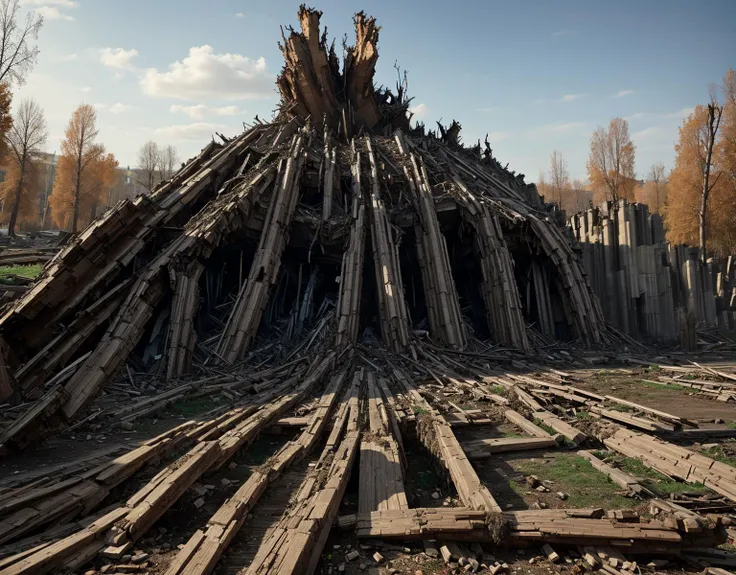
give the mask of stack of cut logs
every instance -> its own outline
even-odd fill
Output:
[[[572,247],[531,186],[496,162],[490,150],[459,145],[459,124],[439,128],[440,135],[410,125],[409,98],[373,87],[379,27],[362,13],[355,16],[356,45],[347,49],[342,68],[320,28],[320,12],[302,7],[299,12],[300,32],[290,28],[281,45],[286,64],[277,81],[283,100],[272,122],[257,121],[238,136],[210,144],[149,195],[121,202],[63,248],[22,296],[4,307],[0,316],[0,403],[16,416],[0,433],[0,453],[12,456],[63,429],[75,429],[98,416],[120,426],[156,412],[186,393],[196,398],[218,393],[229,401],[146,442],[95,452],[47,472],[0,481],[0,575],[74,572],[93,561],[128,559],[150,530],[201,477],[234,464],[233,458],[268,428],[282,425],[302,428],[203,520],[157,572],[178,575],[210,574],[269,487],[314,450],[298,488],[242,573],[314,573],[333,524],[355,527],[360,537],[464,540],[516,546],[546,543],[595,546],[596,553],[677,553],[683,548],[721,543],[724,525],[659,502],[660,518],[648,521],[590,510],[507,511],[501,508],[471,462],[499,452],[556,448],[565,438],[577,446],[589,438],[554,402],[586,406],[591,415],[617,428],[606,444],[684,481],[700,481],[727,498],[735,497],[733,470],[630,429],[654,433],[679,432],[688,422],[654,410],[631,413],[613,410],[619,400],[572,387],[557,371],[556,379],[535,379],[519,368],[541,342],[548,348],[557,338],[589,348],[614,342]],[[401,436],[409,428],[445,471],[462,506],[444,509],[410,509],[404,483],[408,457]],[[490,416],[477,410],[449,409],[418,384],[424,379],[503,407],[502,417],[528,436],[462,440],[454,428],[491,422]],[[353,469],[361,473],[357,514],[337,517]],[[124,386],[136,400],[107,408],[104,395]],[[646,493],[636,480],[611,472],[628,490]],[[592,464],[606,470],[606,463],[585,452]],[[155,475],[137,473],[146,465],[159,468]]]

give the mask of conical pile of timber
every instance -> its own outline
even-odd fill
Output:
[[[477,337],[530,353],[535,341],[578,340],[587,346],[602,343],[604,324],[601,311],[564,233],[544,210],[534,187],[500,166],[487,147],[465,148],[459,142],[460,125],[439,126],[439,134],[427,133],[422,125],[412,128],[404,84],[395,93],[373,87],[379,29],[372,18],[356,15],[356,45],[347,49],[342,68],[319,28],[320,12],[300,9],[301,33],[291,29],[280,45],[286,62],[277,82],[282,95],[281,109],[272,122],[258,122],[235,138],[211,143],[150,195],[124,201],[92,224],[50,262],[30,290],[1,313],[0,330],[8,372],[0,380],[0,401],[35,402],[0,438],[6,449],[20,449],[73,421],[130,360],[155,369],[159,377],[176,378],[190,374],[194,363],[234,366],[247,355],[255,339],[282,317],[289,317],[288,333],[295,338],[318,313],[329,312],[339,350],[350,347],[366,332],[380,338],[392,351],[402,353],[415,333],[427,334],[435,344],[461,350]]]

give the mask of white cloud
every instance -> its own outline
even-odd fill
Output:
[[[234,100],[268,98],[274,95],[274,77],[267,71],[265,58],[252,59],[238,54],[216,54],[211,46],[206,45],[199,47],[192,47],[187,57],[170,65],[168,72],[161,72],[152,68],[147,70],[140,83],[144,93],[152,96],[185,99],[214,98]]]
[[[561,100],[563,102],[568,102],[583,98],[588,96],[590,94],[584,93],[582,94],[568,94],[563,96]]]
[[[78,89],[81,89],[79,90],[85,93],[89,93],[92,89],[92,88],[88,86],[84,86]]]
[[[185,125],[174,125],[163,128],[160,128],[155,131],[156,135],[162,139],[167,141],[198,140],[204,142],[212,137],[216,131],[220,132],[228,130],[227,126],[202,122]]]
[[[211,107],[201,104],[192,106],[172,105],[169,110],[173,113],[183,113],[194,119],[201,120],[208,116],[230,116],[241,115],[245,113],[245,111],[236,106]]]
[[[242,12],[237,12],[235,15],[236,18],[245,18],[245,14]]]
[[[415,119],[420,120],[426,118],[430,111],[430,109],[425,103],[421,103],[409,109],[409,111],[413,114]]]
[[[102,110],[106,110],[115,115],[121,114],[131,110],[134,108],[132,105],[127,105],[119,102],[111,105],[105,104],[95,104],[95,107]]]
[[[560,37],[565,36],[570,34],[570,31],[568,30],[560,30],[552,33],[552,37],[557,38],[555,37]]]
[[[56,20],[73,21],[74,17],[63,13],[57,8],[53,6],[41,6],[35,9],[35,11],[46,20]]]
[[[615,95],[615,97],[619,98],[627,96],[632,94],[635,92],[632,90],[621,90]]]
[[[100,50],[100,60],[102,64],[108,67],[130,70],[133,70],[132,60],[138,55],[138,51],[135,49],[126,50],[122,48],[112,48],[108,47]]]
[[[542,98],[538,98],[534,100],[533,103],[538,105],[546,103],[546,99]]]
[[[65,9],[76,8],[79,6],[79,2],[75,0],[21,0],[19,4],[31,6],[38,6],[34,10],[46,20],[53,20],[74,21],[73,17],[61,11],[59,8]]]

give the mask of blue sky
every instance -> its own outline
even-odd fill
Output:
[[[678,127],[695,104],[707,101],[709,83],[720,81],[729,67],[736,67],[736,0],[649,0],[605,2],[594,0],[475,1],[323,0],[313,6],[322,10],[331,37],[352,36],[352,13],[362,9],[376,17],[381,28],[377,83],[395,85],[394,61],[409,72],[409,90],[417,116],[429,124],[456,119],[463,124],[464,141],[470,143],[490,132],[495,156],[532,180],[548,168],[550,151],[558,148],[568,161],[571,177],[584,177],[590,134],[615,116],[627,117],[636,147],[636,174],[643,178],[653,162],[662,161],[671,168]],[[135,165],[138,148],[148,139],[177,146],[183,159],[196,154],[215,130],[232,135],[256,115],[268,119],[278,100],[273,81],[281,66],[279,25],[296,25],[297,2],[278,0],[23,0],[25,10],[38,10],[47,18],[39,38],[40,62],[15,97],[35,97],[46,111],[50,134],[47,151],[56,151],[72,109],[82,102],[97,105],[101,140],[123,165]]]

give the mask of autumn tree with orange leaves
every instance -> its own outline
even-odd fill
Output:
[[[43,110],[34,99],[26,99],[20,102],[14,118],[12,126],[7,136],[7,141],[10,151],[7,164],[10,167],[3,186],[4,205],[9,207],[10,215],[8,226],[8,236],[14,236],[18,215],[29,216],[32,209],[33,193],[37,188],[38,178],[38,170],[37,161],[48,136],[48,132]]]
[[[610,122],[608,129],[600,127],[593,133],[590,144],[590,153],[587,165],[587,170],[591,188],[607,199],[614,202],[623,199],[634,201],[635,173],[635,147],[629,136],[628,122],[620,118],[613,118]]]
[[[726,162],[722,137],[711,146],[709,142],[717,137],[718,111],[713,103],[708,106],[698,105],[680,127],[679,140],[675,148],[676,154],[675,166],[669,180],[666,219],[668,241],[678,244],[701,245],[702,256],[706,257],[706,247],[716,253],[723,254],[729,253],[736,248],[736,196],[728,182]]]
[[[86,104],[78,107],[74,112],[65,132],[65,137],[61,145],[61,153],[57,167],[55,182],[50,201],[54,222],[61,228],[69,228],[72,233],[76,233],[82,226],[90,223],[96,216],[99,205],[106,205],[105,198],[115,183],[118,163],[113,155],[105,153],[105,147],[97,142],[96,112],[92,106]]]

